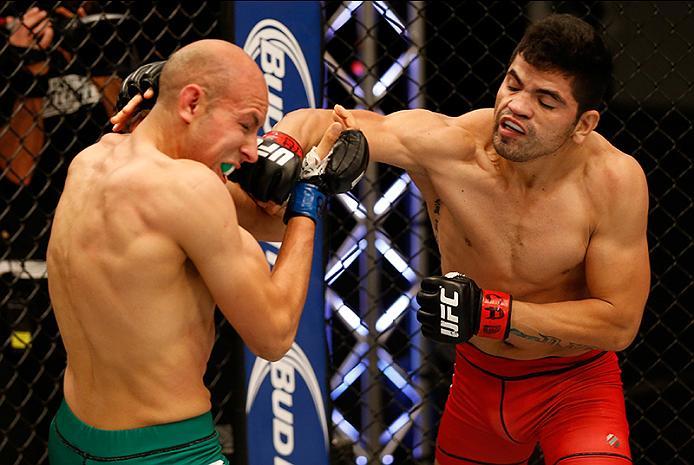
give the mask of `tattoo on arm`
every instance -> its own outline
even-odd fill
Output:
[[[569,341],[564,341],[554,336],[544,335],[540,333],[536,336],[527,334],[517,329],[511,328],[510,333],[520,338],[539,343],[546,344],[562,348],[569,349],[592,350],[600,349],[598,347],[576,343]]]
[[[440,213],[441,203],[441,199],[437,197],[434,201],[433,214],[432,223],[435,236],[438,237],[438,229]]]

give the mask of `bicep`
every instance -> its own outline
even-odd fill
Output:
[[[630,309],[640,312],[645,302],[649,286],[649,264],[647,243],[645,237],[628,241],[622,241],[606,233],[601,233],[591,240],[586,257],[586,274],[588,286],[592,297],[599,298],[608,302],[619,308]]]
[[[443,115],[425,110],[405,110],[385,116],[372,112],[360,110],[352,110],[358,126],[365,134],[369,143],[371,160],[399,167],[413,173],[425,173],[435,164],[440,157],[451,157],[450,149],[451,144],[446,144],[453,134],[461,130],[452,123],[454,119]]]
[[[220,250],[203,262],[199,270],[216,303],[228,321],[245,341],[252,337],[253,332],[262,327],[258,322],[269,321],[272,310],[278,307],[273,290],[270,269],[260,246],[250,233],[239,227],[235,238],[222,245]]]
[[[248,233],[239,226],[233,202],[227,190],[211,171],[207,183],[199,183],[189,192],[179,193],[179,198],[185,198],[186,204],[178,208],[178,217],[170,218],[174,238],[197,269],[215,302],[234,326],[242,322],[239,318],[246,316],[258,315],[276,303],[278,292],[273,291],[269,267],[259,246]],[[181,211],[186,211],[185,215],[181,217]]]
[[[586,256],[586,276],[588,288],[592,297],[598,298],[610,303],[614,307],[617,317],[625,319],[625,324],[631,324],[634,334],[638,326],[650,287],[650,271],[646,227],[647,223],[648,195],[645,180],[638,175],[625,190],[621,192],[616,200],[610,202],[590,241]]]

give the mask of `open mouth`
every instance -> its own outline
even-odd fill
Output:
[[[233,164],[229,163],[221,163],[221,171],[223,175],[228,176],[232,174],[236,167]]]
[[[504,119],[500,124],[500,126],[510,131],[512,131],[516,133],[524,135],[526,133],[525,132],[522,127],[511,120],[509,119]]]

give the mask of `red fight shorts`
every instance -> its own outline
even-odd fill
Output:
[[[539,442],[547,465],[622,465],[630,463],[629,436],[619,367],[615,353],[594,351],[575,357],[551,357],[535,360],[513,360],[486,354],[469,343],[457,345],[454,377],[438,433],[436,459],[440,465],[463,465],[472,464],[525,465]]]

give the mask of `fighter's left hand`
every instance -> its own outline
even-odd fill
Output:
[[[504,341],[509,336],[512,298],[508,293],[480,289],[472,279],[459,273],[452,272],[442,276],[426,277],[421,284],[421,289],[415,298],[421,307],[417,312],[417,318],[422,325],[422,334],[435,341],[455,344],[467,341],[473,336],[480,336]]]

